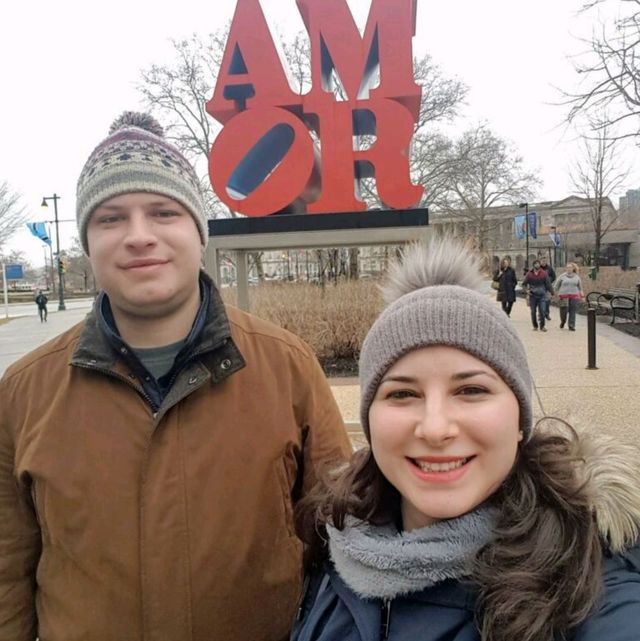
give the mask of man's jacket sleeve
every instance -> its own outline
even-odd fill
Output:
[[[1,380],[0,385],[0,641],[34,641],[37,637],[37,622],[35,610],[35,574],[41,547],[41,541],[37,521],[29,494],[20,488],[18,480],[15,475],[15,436],[10,426],[11,414],[6,380]]]
[[[326,377],[313,353],[311,353],[310,363],[309,384],[307,388],[306,411],[303,458],[304,474],[302,489],[302,495],[306,494],[316,483],[323,469],[327,467],[331,468],[347,460],[351,455],[352,450],[340,412]]]

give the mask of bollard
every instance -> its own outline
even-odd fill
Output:
[[[598,369],[596,365],[596,312],[595,308],[587,308],[587,324],[588,346],[588,362],[587,369],[593,370]]]

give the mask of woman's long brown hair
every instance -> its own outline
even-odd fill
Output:
[[[470,579],[478,590],[477,619],[482,641],[552,641],[565,638],[566,633],[585,620],[593,610],[601,591],[602,549],[588,489],[582,479],[579,439],[574,430],[568,426],[561,431],[535,430],[531,439],[521,447],[512,472],[491,500],[499,509],[495,539],[477,555]],[[307,568],[310,572],[326,558],[326,525],[329,521],[341,530],[347,515],[376,524],[396,521],[399,516],[400,495],[381,473],[368,447],[355,453],[347,466],[324,479],[297,507],[298,534],[307,544]]]

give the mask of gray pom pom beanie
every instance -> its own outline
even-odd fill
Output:
[[[110,126],[109,135],[92,152],[81,173],[77,184],[76,213],[79,235],[84,250],[88,255],[87,226],[93,211],[103,202],[113,197],[127,193],[141,192],[156,193],[172,198],[182,205],[190,212],[196,223],[203,247],[208,243],[208,229],[203,198],[197,176],[192,166],[175,146],[164,140],[162,127],[152,116],[143,113],[125,112]]]
[[[506,315],[487,294],[481,292],[482,284],[478,258],[459,243],[446,239],[434,241],[428,246],[414,245],[405,252],[403,261],[393,266],[389,275],[390,281],[385,290],[385,297],[390,304],[375,321],[365,339],[360,355],[361,423],[366,436],[370,439],[368,415],[370,407],[382,378],[388,369],[400,358],[412,350],[432,345],[443,345],[456,347],[475,356],[493,368],[513,391],[520,405],[520,425],[526,441],[532,434],[532,380],[523,344]]]

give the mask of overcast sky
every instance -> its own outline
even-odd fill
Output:
[[[40,205],[43,196],[60,195],[59,214],[61,219],[75,219],[75,184],[80,171],[91,150],[106,134],[111,121],[123,110],[141,108],[136,86],[143,68],[168,60],[171,54],[169,39],[216,31],[231,20],[236,0],[182,0],[170,3],[163,0],[112,0],[108,3],[80,2],[69,0],[24,0],[5,5],[0,26],[0,74],[2,93],[0,128],[0,180],[6,179],[22,195],[34,221],[49,218]],[[563,110],[552,104],[560,99],[554,86],[573,87],[578,81],[568,58],[585,48],[576,37],[589,35],[595,21],[576,15],[583,0],[455,0],[418,0],[417,34],[414,43],[414,55],[430,53],[446,74],[459,77],[470,87],[466,117],[470,123],[484,118],[498,134],[512,141],[532,169],[538,169],[544,184],[539,195],[541,200],[561,199],[571,192],[566,170],[577,144],[562,126]],[[260,0],[266,15],[287,35],[304,29],[294,0]],[[16,235],[13,244],[25,250],[36,264],[42,264],[42,244],[26,231]],[[358,24],[364,24],[370,0],[348,0]],[[75,223],[61,224],[61,248],[68,246],[75,231]],[[640,186],[634,166],[627,189]],[[636,151],[627,155],[631,165],[638,160]]]

